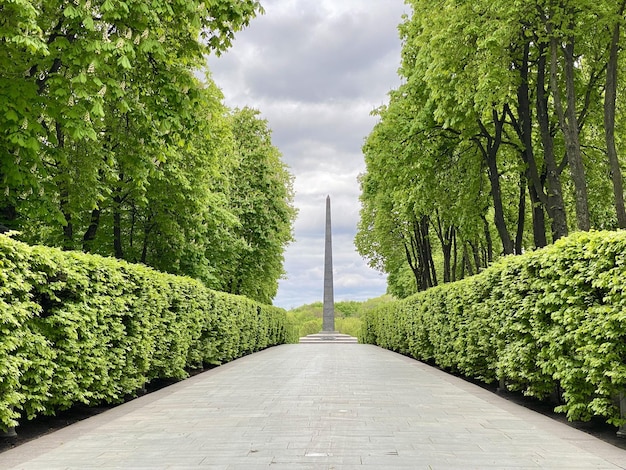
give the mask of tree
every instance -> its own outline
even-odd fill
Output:
[[[223,0],[207,3],[198,1],[134,2],[103,0],[69,3],[52,0],[41,2],[20,0],[2,6],[1,39],[9,46],[1,52],[0,101],[6,107],[0,119],[0,148],[3,154],[0,176],[4,185],[2,207],[11,208],[16,229],[20,218],[34,220],[49,226],[62,225],[58,243],[67,248],[78,247],[77,227],[92,219],[101,200],[110,196],[100,191],[99,179],[116,169],[115,161],[106,151],[112,135],[106,112],[117,106],[122,120],[132,105],[146,106],[148,126],[162,139],[176,123],[175,115],[145,105],[148,99],[155,103],[160,97],[171,103],[182,103],[188,91],[186,75],[203,64],[203,54],[212,51],[220,52],[230,45],[234,32],[245,26],[261,8],[256,0]],[[154,134],[149,132],[140,137],[150,141]],[[166,78],[168,87],[156,88],[163,83]]]
[[[282,161],[280,151],[271,143],[271,132],[266,121],[259,117],[259,111],[248,108],[233,111],[232,122],[237,162],[231,173],[230,209],[238,221],[235,233],[241,241],[242,249],[227,261],[228,269],[223,278],[222,289],[230,293],[239,294],[267,303],[275,296],[278,286],[278,279],[284,274],[283,265],[283,254],[285,246],[293,239],[292,228],[296,213],[293,203],[293,178]]]
[[[443,256],[443,281],[448,282],[456,278],[457,266],[457,237],[461,236],[462,243],[473,242],[474,249],[478,249],[482,231],[482,218],[487,207],[482,190],[482,176],[480,172],[480,156],[470,142],[464,141],[458,133],[441,127],[434,122],[423,93],[424,87],[414,78],[391,94],[390,104],[377,110],[380,120],[369,136],[363,148],[367,171],[361,177],[361,217],[355,242],[360,253],[369,260],[371,266],[391,274],[393,279],[408,265],[413,273],[417,289],[422,290],[437,284],[439,279],[433,257],[433,239],[438,239]]]
[[[609,55],[607,66],[605,85],[604,106],[604,119],[605,137],[611,177],[613,188],[618,227],[623,229],[626,228],[626,211],[624,201],[622,174],[615,141],[615,118],[618,80],[619,52],[621,33],[621,25],[626,7],[626,1],[622,1],[617,4],[615,19],[609,22],[608,28],[611,33],[609,48]]]
[[[392,274],[392,280],[416,265],[422,236],[409,236],[407,227],[422,227],[412,233],[435,232],[443,255],[444,282],[453,278],[452,258],[463,252],[460,275],[471,273],[492,260],[491,230],[498,234],[503,254],[520,253],[530,248],[547,245],[546,215],[551,226],[552,241],[569,234],[568,213],[575,210],[577,229],[608,228],[614,223],[606,193],[612,182],[616,214],[623,213],[620,158],[616,148],[622,135],[615,136],[619,84],[617,72],[622,65],[619,52],[624,40],[620,34],[626,2],[577,0],[489,1],[434,1],[408,0],[414,11],[399,27],[403,42],[401,74],[406,84],[390,94],[390,104],[379,111],[380,121],[373,129],[364,148],[367,171],[362,178],[362,210],[357,242],[358,249],[375,266]],[[482,188],[485,181],[489,186],[489,198],[477,197],[476,185]],[[606,166],[601,156],[608,156],[611,179],[606,178]],[[532,220],[532,231],[528,230],[527,220]]]
[[[213,288],[225,288],[269,302],[276,292],[278,278],[282,275],[282,251],[292,236],[291,228],[294,217],[292,179],[271,142],[268,125],[249,109],[232,113],[222,104],[223,96],[208,75],[204,83],[195,78],[209,52],[219,54],[231,45],[235,33],[262,10],[257,0],[159,1],[82,0],[75,2],[17,0],[0,6],[0,60],[4,68],[0,74],[0,180],[4,186],[0,198],[0,223],[23,229],[22,239],[98,253],[150,265],[164,271],[197,277]]]

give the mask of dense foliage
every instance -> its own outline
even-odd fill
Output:
[[[510,388],[542,399],[557,391],[564,403],[556,410],[566,412],[569,419],[588,419],[595,415],[605,416],[612,424],[625,424],[620,416],[619,397],[626,389],[626,284],[626,232],[615,232],[580,232],[557,241],[554,245],[519,256],[505,257],[478,275],[430,289],[403,300],[387,304],[363,316],[363,340],[423,360],[433,360],[443,368],[487,381],[501,380]]]
[[[166,1],[81,0],[76,2],[19,0],[0,5],[0,227],[19,230],[23,241],[85,251],[146,264],[171,273],[188,275],[201,280],[210,287],[245,294],[268,303],[275,294],[277,280],[282,274],[282,251],[290,239],[294,215],[291,178],[271,142],[267,123],[249,109],[230,111],[222,103],[223,96],[209,76],[198,79],[208,53],[221,53],[231,44],[234,33],[243,27],[262,9],[256,0]],[[268,214],[280,214],[273,225],[266,223]],[[254,290],[232,279],[258,286]],[[256,233],[249,236],[249,227],[254,225]],[[253,256],[256,270],[249,268]]]
[[[361,219],[356,242],[360,253],[375,267],[389,273],[390,291],[399,296],[458,279],[481,270],[501,254],[519,254],[551,243],[575,230],[626,228],[622,175],[624,160],[618,151],[624,142],[623,91],[625,0],[531,0],[522,2],[510,0],[407,0],[413,11],[399,27],[403,44],[400,73],[404,83],[390,94],[389,103],[376,111],[379,121],[363,146],[367,170],[361,178]],[[413,275],[413,289],[407,290],[407,271]]]
[[[334,308],[335,314],[335,328],[338,332],[360,338],[362,331],[361,317],[367,312],[377,308],[382,304],[393,301],[391,296],[387,295],[361,302],[355,301],[341,301],[335,302]],[[288,311],[287,314],[287,320],[296,342],[300,337],[318,333],[322,330],[323,302],[316,302],[311,304],[301,306]]]
[[[161,273],[147,267],[109,258],[39,246],[31,247],[0,234],[0,429],[15,425],[18,418],[53,413],[79,403],[91,405],[123,401],[125,396],[135,394],[146,382],[156,378],[184,378],[188,369],[208,364],[219,364],[287,340],[286,312],[278,308],[260,304],[247,298],[209,290],[198,280]]]

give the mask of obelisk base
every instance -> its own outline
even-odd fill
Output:
[[[320,332],[320,333],[308,335],[300,338],[298,343],[307,344],[331,343],[342,344],[358,344],[358,338],[349,335],[336,332]]]

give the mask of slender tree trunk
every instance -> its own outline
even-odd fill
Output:
[[[442,245],[442,248],[444,260],[444,283],[452,282],[452,264],[451,260],[452,254],[453,239],[455,235],[455,231],[454,227],[450,227],[445,233],[445,241]]]
[[[576,113],[576,93],[574,79],[574,37],[568,37],[563,48],[566,96],[566,107],[564,111],[560,91],[557,71],[558,55],[558,38],[552,36],[550,40],[551,66],[551,86],[555,108],[565,143],[568,161],[575,191],[575,204],[578,230],[590,231],[590,221],[585,172],[580,145],[578,119]]]
[[[456,230],[455,230],[452,237],[452,247],[453,256],[451,278],[451,282],[455,282],[457,279],[458,260],[457,245],[457,239]]]
[[[99,209],[95,208],[92,212],[91,217],[90,224],[83,237],[83,251],[87,252],[91,251],[92,245],[93,240],[95,239],[100,222],[100,217],[101,213]]]
[[[405,254],[407,262],[413,273],[415,279],[417,291],[423,290],[422,282],[421,267],[419,261],[419,257],[416,251],[416,244],[414,235],[409,235],[408,240],[406,235],[402,235],[403,245],[405,250]]]
[[[68,185],[64,179],[66,175],[62,175],[58,184],[59,186],[59,200],[60,210],[64,218],[63,233],[63,241],[62,246],[64,250],[71,250],[74,248],[73,243],[74,234],[73,227],[72,215],[70,207],[70,197]],[[57,147],[62,153],[64,150],[65,136],[62,128],[59,122],[55,122],[55,129],[57,141]]]
[[[452,246],[455,230],[452,226],[447,228],[443,225],[441,218],[437,212],[437,225],[435,226],[435,230],[441,244],[443,257],[443,269],[444,283],[447,283],[451,281],[451,264]]]
[[[546,168],[546,181],[548,202],[546,206],[547,212],[551,219],[552,235],[553,241],[568,235],[568,230],[567,217],[563,197],[560,176],[560,172],[555,158],[553,137],[550,128],[550,120],[548,110],[548,98],[546,92],[546,63],[545,48],[540,46],[539,57],[537,69],[537,118],[540,130]]]
[[[437,273],[432,255],[432,245],[430,239],[430,222],[428,216],[423,216],[421,223],[422,233],[422,237],[424,249],[424,254],[426,263],[429,273],[429,287],[432,287],[438,285]]]
[[[524,45],[522,58],[517,68],[520,74],[520,83],[517,89],[519,125],[513,117],[513,120],[516,130],[524,148],[521,155],[527,166],[526,178],[528,179],[528,187],[532,208],[533,233],[535,246],[539,247],[547,245],[545,234],[545,219],[543,206],[548,206],[548,196],[544,190],[544,180],[539,172],[535,157],[533,142],[533,132],[529,80],[529,69],[530,41],[524,37]]]
[[[619,10],[619,18],[616,22],[613,32],[611,43],[609,49],[610,53],[607,68],[605,88],[604,109],[604,117],[605,137],[611,177],[613,188],[618,227],[622,229],[626,228],[626,213],[623,190],[623,182],[621,170],[619,162],[615,140],[615,119],[617,84],[619,43],[620,37],[620,21],[626,7],[626,0],[621,3]]]
[[[504,215],[499,173],[496,160],[493,155],[487,155],[487,163],[489,170],[489,178],[491,187],[491,191],[494,207],[494,221],[501,240],[504,254],[513,254],[513,243],[509,234]]]
[[[479,273],[481,269],[482,265],[480,257],[480,251],[478,248],[478,244],[472,243],[473,242],[468,242],[470,246],[472,249],[472,253],[476,270],[476,273]]]
[[[466,267],[468,276],[472,276],[474,273],[469,254],[467,248],[468,243],[466,241],[463,246],[463,256],[464,266]]]
[[[140,261],[143,264],[147,264],[147,255],[149,243],[149,235],[151,231],[151,228],[146,225],[144,231],[141,256]]]
[[[114,196],[113,201],[114,201],[113,208],[113,237],[114,251],[115,257],[119,259],[123,259],[122,233],[121,226],[121,212],[122,198],[120,194],[121,189],[118,188],[118,193]]]
[[[3,231],[13,230],[17,229],[17,210],[16,206],[6,201],[0,208],[0,228]],[[0,179],[2,176],[0,173]]]
[[[403,242],[407,261],[415,277],[417,285],[418,291],[422,291],[434,286],[437,284],[436,272],[432,256],[432,251],[429,234],[429,220],[427,216],[423,216],[413,221],[409,237],[403,236]]]
[[[448,283],[451,282],[451,248],[450,244],[445,246],[442,246],[444,266],[444,283]]]
[[[485,238],[487,246],[487,256],[488,264],[491,264],[493,261],[493,241],[491,235],[489,224],[486,217],[482,214],[481,218],[483,222],[483,226]]]
[[[518,218],[516,235],[515,242],[515,254],[521,254],[523,247],[523,238],[525,225],[526,205],[526,196],[527,180],[524,172],[520,172],[519,193]]]
[[[499,116],[495,108],[492,113],[494,126],[496,128],[492,137],[481,121],[479,124],[487,143],[486,148],[481,142],[477,142],[486,161],[494,209],[494,221],[502,243],[504,254],[512,254],[514,250],[513,242],[510,236],[506,223],[503,206],[499,171],[497,165],[497,156],[502,140],[502,131],[505,119],[504,112],[502,117]]]
[[[63,243],[62,245],[64,250],[72,250],[74,247],[73,240],[74,242],[74,232],[73,227],[72,216],[71,212],[69,208],[69,194],[68,189],[64,187],[66,183],[61,183],[62,187],[60,193],[60,209],[65,221],[63,228]]]
[[[131,206],[131,217],[129,231],[129,247],[133,252],[134,244],[135,233],[137,214],[137,209],[134,203],[132,203]]]
[[[532,211],[533,231],[533,238],[534,246],[537,248],[545,247],[547,245],[545,220],[544,205],[540,200],[534,185],[529,183],[528,188]]]
[[[415,279],[416,287],[417,291],[423,290],[422,281],[422,277],[418,259],[415,253],[414,248],[414,244],[412,239],[407,242],[406,237],[403,237],[403,243],[405,250],[405,255],[408,263],[413,274]]]
[[[437,284],[436,275],[432,258],[432,252],[429,234],[429,220],[427,216],[422,216],[419,221],[414,221],[414,236],[417,244],[416,249],[419,259],[421,278],[422,290],[424,290],[434,286]]]

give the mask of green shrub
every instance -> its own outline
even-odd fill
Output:
[[[157,378],[185,378],[189,369],[205,364],[218,364],[288,340],[289,332],[284,309],[259,304],[246,298],[212,291],[196,280],[160,273],[144,266],[96,256],[42,247],[30,247],[0,234],[0,430],[15,426],[19,417],[32,418],[41,414],[50,414],[78,403],[91,404],[119,402],[139,389],[148,381]]]
[[[347,318],[335,318],[335,327],[338,332],[359,338],[361,331],[361,322],[360,318],[349,317]]]
[[[322,330],[323,324],[322,319],[312,319],[307,321],[306,321],[299,326],[299,335],[300,337],[318,333]]]
[[[489,382],[502,379],[510,389],[522,390],[526,394],[543,398],[559,390],[565,403],[556,409],[566,413],[569,419],[587,420],[596,415],[604,416],[611,424],[624,425],[616,399],[626,388],[626,232],[581,232],[560,240],[550,247],[518,256],[506,257],[478,275],[417,294],[404,300],[385,304],[362,315],[362,340],[423,360],[433,360],[441,367]]]

